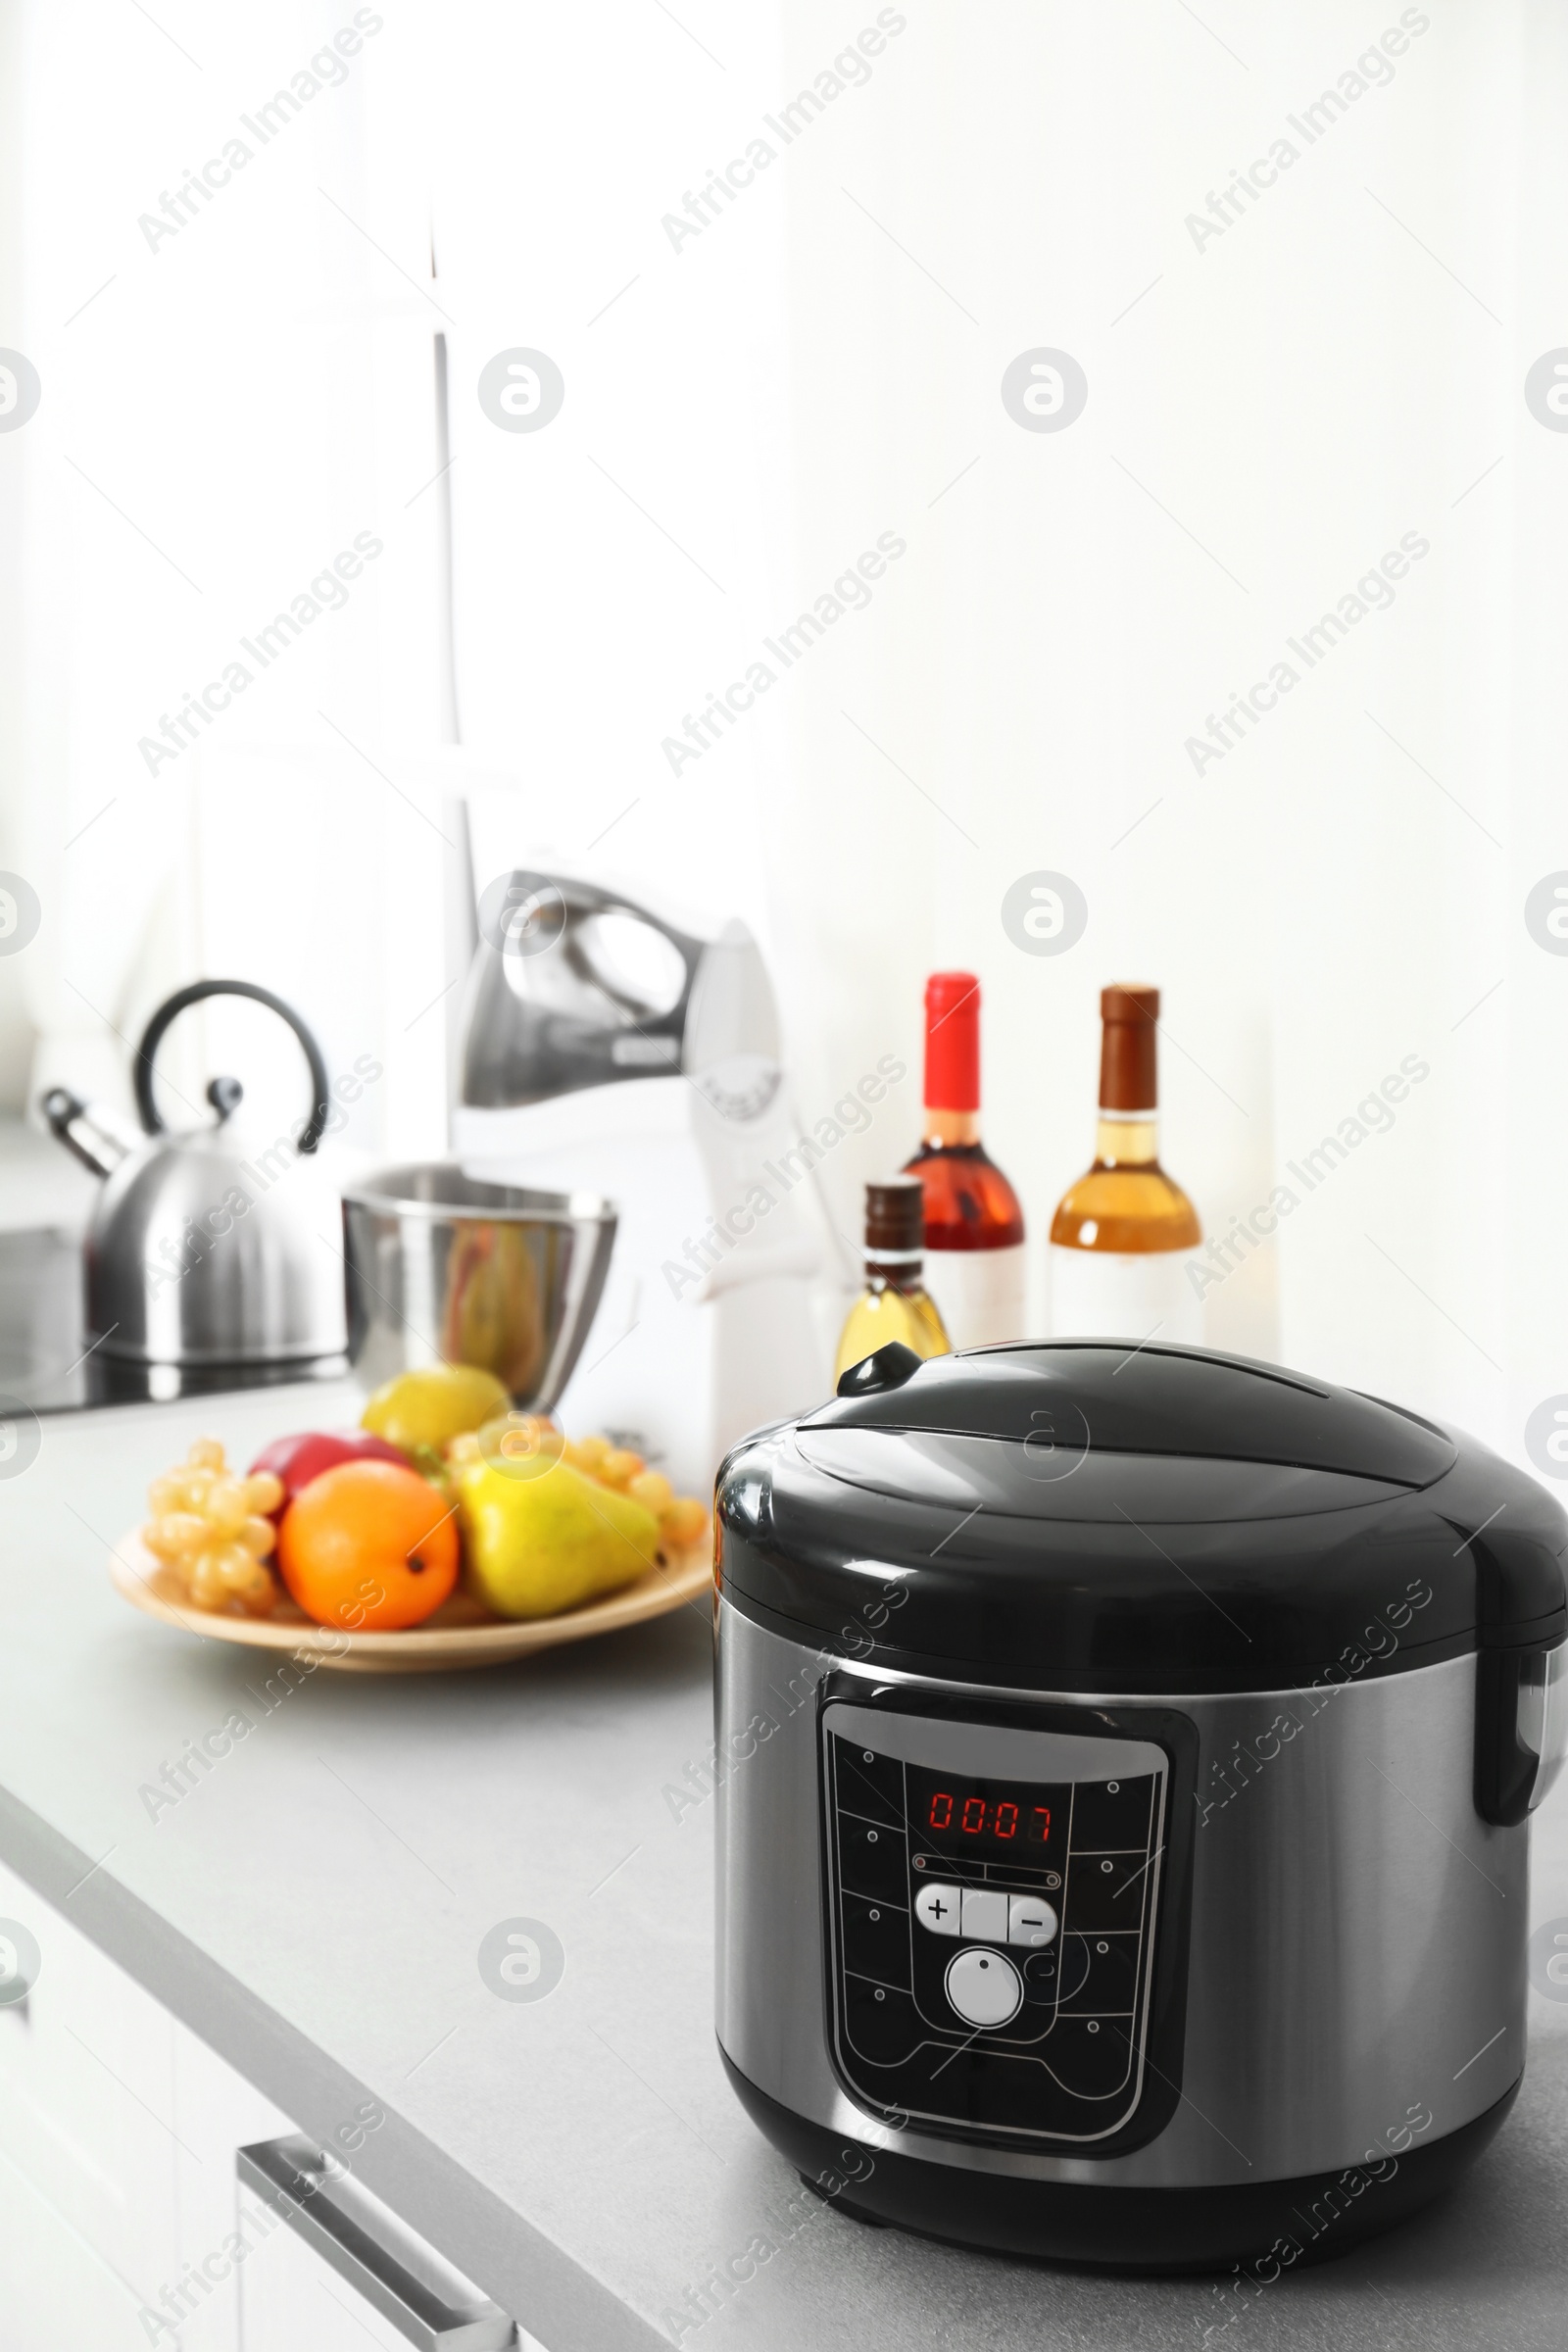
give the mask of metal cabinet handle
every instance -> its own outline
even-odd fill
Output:
[[[235,2160],[238,2178],[420,2352],[512,2352],[519,2337],[510,2318],[306,2137],[292,2135],[240,2147]]]

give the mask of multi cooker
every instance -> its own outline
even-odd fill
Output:
[[[1399,2221],[1473,2162],[1508,2114],[1525,2061],[1529,1815],[1561,1763],[1567,1517],[1540,1486],[1472,1440],[1395,1405],[1276,1367],[1190,1348],[1068,1341],[920,1360],[893,1345],[847,1372],[832,1402],[738,1446],[720,1470],[717,1637],[718,2042],[738,2096],[786,2158],[858,2218],[1020,2254],[1137,2270],[1320,2259]]]

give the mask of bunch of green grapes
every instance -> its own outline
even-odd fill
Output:
[[[663,1544],[685,1549],[702,1538],[708,1527],[708,1513],[700,1498],[676,1495],[667,1476],[646,1466],[644,1459],[633,1450],[613,1446],[604,1437],[590,1436],[565,1446],[566,1457],[596,1481],[638,1501],[656,1516]]]
[[[152,1482],[147,1496],[152,1516],[140,1532],[147,1550],[178,1573],[195,1607],[216,1612],[236,1605],[255,1616],[270,1615],[279,1597],[277,1585],[266,1562],[276,1536],[270,1514],[283,1501],[281,1481],[270,1471],[245,1477],[229,1471],[220,1442],[201,1438],[191,1446],[185,1463]]]

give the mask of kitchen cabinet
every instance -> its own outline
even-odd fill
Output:
[[[24,1998],[0,2000],[0,2334],[5,2352],[60,2352],[63,2344],[115,2352],[155,2343],[178,2352],[362,2352],[368,2340],[399,2352],[419,2341],[468,2352],[543,2352],[354,2180],[345,2164],[314,2172],[320,2158],[276,2108],[22,1881],[0,1864],[0,1921],[20,1922],[37,1947],[39,1965]]]
[[[136,2315],[179,2266],[179,2196],[173,2118],[174,2026],[165,2011],[9,1872],[0,1869],[0,1917],[22,1923],[39,1948],[38,1974],[24,1997],[0,2003],[0,2156],[7,2185],[0,2233],[0,2289],[7,2315],[6,2352],[52,2352],[65,2339],[109,2348],[148,2340]]]
[[[147,2337],[139,2320],[139,2297],[6,2155],[0,2154],[0,2321],[7,2352],[147,2352]],[[9,2098],[0,2084],[0,2102]]]
[[[408,2337],[336,2277],[305,2243],[285,2228],[276,2227],[249,2258],[241,2278],[244,2352],[292,2352],[292,2348],[309,2346],[312,2352],[366,2352],[372,2346],[383,2352],[408,2352]],[[240,2189],[241,2213],[249,2234],[266,2228],[265,2208],[253,2192]]]
[[[25,1884],[0,1865],[0,1918],[21,1922],[39,1948],[38,1972],[24,1999],[0,2002],[0,2158],[6,2182],[0,2221],[0,2307],[5,2313],[4,2352],[58,2352],[63,2341],[112,2352],[122,2343],[177,2345],[180,2352],[238,2352],[237,2297],[228,2282],[207,2283],[174,2334],[169,2290],[203,2264],[235,2224],[234,2147],[243,2139],[287,2128],[287,2119]]]
[[[173,2119],[173,2022],[117,1969],[12,1883],[0,1882],[0,1914],[29,1925],[42,1953],[41,1973],[24,1999],[0,2006],[0,2154],[138,2300],[150,2299],[178,2267],[178,2204]]]

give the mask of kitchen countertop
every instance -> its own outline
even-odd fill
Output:
[[[1282,2347],[1561,2350],[1568,2320],[1568,2008],[1531,1994],[1532,2056],[1516,2113],[1460,2190],[1393,2236],[1240,2299],[1206,2280],[1121,2280],[967,2254],[860,2225],[811,2198],[745,2118],[723,2079],[711,2032],[711,1803],[674,1807],[666,1794],[711,1742],[710,1623],[701,1605],[636,1630],[469,1676],[371,1679],[318,1672],[269,1700],[266,1657],[177,1634],[127,1609],[105,1575],[107,1548],[138,1517],[146,1479],[209,1431],[242,1459],[279,1430],[352,1420],[359,1396],[347,1383],[47,1420],[36,1460],[0,1490],[0,1856],[312,2135],[328,2136],[368,2096],[389,2116],[355,2161],[360,2177],[555,2352],[618,2352],[661,2342],[775,2352],[853,2340],[860,2352],[1113,2350],[1223,2341],[1231,2352]],[[495,1925],[543,1920],[562,1941],[565,1973],[545,2000],[503,2001],[480,1979],[478,1946]],[[239,1708],[256,1728],[177,1801],[150,1811],[143,1793],[188,1741],[218,1729]],[[1532,1924],[1568,1912],[1568,1783],[1538,1816]],[[760,2236],[776,2250],[707,2322],[687,2298]]]

